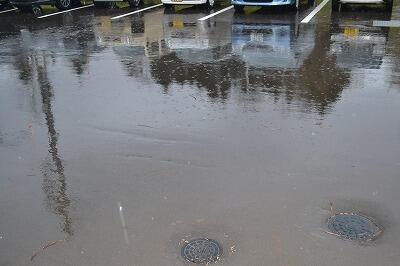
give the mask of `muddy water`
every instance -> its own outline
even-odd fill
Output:
[[[180,249],[184,241],[199,237],[213,238],[223,244],[224,254],[218,265],[397,265],[400,258],[399,196],[400,150],[400,73],[399,28],[372,28],[372,19],[388,20],[391,16],[370,11],[331,15],[328,7],[309,25],[299,25],[299,21],[307,12],[260,12],[236,16],[230,11],[203,24],[195,21],[206,13],[194,9],[165,13],[161,9],[110,23],[110,17],[124,12],[120,10],[102,11],[86,10],[38,21],[29,15],[3,15],[0,31],[0,265],[187,265],[180,257]],[[331,215],[330,202],[336,211],[357,211],[374,218],[386,231],[374,244],[360,245],[338,239],[326,233],[325,221]],[[57,240],[63,240],[50,246],[29,261],[35,252]],[[398,19],[400,12],[396,6],[391,18]]]

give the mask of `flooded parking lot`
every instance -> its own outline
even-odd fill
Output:
[[[300,23],[319,3],[298,11],[283,9],[246,9],[243,14],[230,9],[201,21],[211,12],[195,7],[166,10],[161,6],[116,19],[111,19],[136,10],[129,8],[105,9],[85,8],[39,19],[31,14],[8,12],[0,15],[0,265],[193,265],[185,259],[205,262],[192,254],[196,248],[190,241],[196,240],[203,256],[208,251],[215,265],[308,265],[397,266],[400,260],[400,210],[397,205],[400,200],[400,28],[374,26],[374,21],[399,21],[400,7],[396,2],[392,13],[371,9],[348,10],[333,13],[328,4],[307,23]],[[328,220],[337,213],[362,213],[363,222],[371,224],[371,232],[361,223],[360,231],[370,233],[373,240],[366,243],[347,241],[333,234]],[[347,233],[349,228],[339,223],[334,227]],[[228,7],[228,3],[214,7],[215,11]]]

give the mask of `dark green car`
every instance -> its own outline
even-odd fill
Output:
[[[10,3],[17,8],[22,12],[32,12],[36,15],[40,15],[42,12],[40,6],[43,5],[51,5],[55,6],[60,10],[66,10],[76,6],[80,6],[81,4],[80,0],[10,0]]]
[[[12,8],[12,6],[9,2],[8,0],[0,0],[0,11],[7,9]]]

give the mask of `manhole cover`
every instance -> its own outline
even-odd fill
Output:
[[[372,241],[378,237],[382,231],[382,229],[368,217],[359,214],[351,213],[342,213],[331,216],[328,220],[327,224],[329,229],[331,233],[345,239],[362,242]]]
[[[182,248],[181,252],[184,259],[190,262],[198,264],[206,264],[217,261],[222,254],[222,248],[220,244],[216,241],[211,239],[203,238],[198,238],[200,239],[195,239],[185,244]]]

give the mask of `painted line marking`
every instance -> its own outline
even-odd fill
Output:
[[[0,14],[3,13],[11,12],[12,11],[16,11],[17,9],[18,8],[14,8],[12,9],[1,11],[0,10]]]
[[[80,9],[82,9],[94,6],[94,4],[91,4],[87,5],[71,9],[63,11],[53,13],[37,17],[39,18],[37,19],[40,19],[56,15],[69,12],[72,11]]]
[[[129,245],[129,239],[127,229],[126,222],[124,216],[122,204],[121,202],[118,202],[118,207],[120,218],[121,223],[123,230],[125,241],[126,244]]]
[[[111,18],[111,20],[114,20],[128,16],[144,11],[158,7],[162,6],[164,4],[159,4],[155,5],[148,7],[138,10],[128,13],[114,17]]]
[[[301,21],[301,23],[309,23],[309,22],[325,5],[331,0],[325,0],[317,6],[312,12]]]
[[[383,21],[375,20],[373,22],[373,26],[376,27],[400,27],[400,20]]]
[[[233,8],[233,5],[232,5],[228,7],[213,13],[207,16],[203,17],[197,20],[202,21],[203,21],[215,16],[229,10]]]

